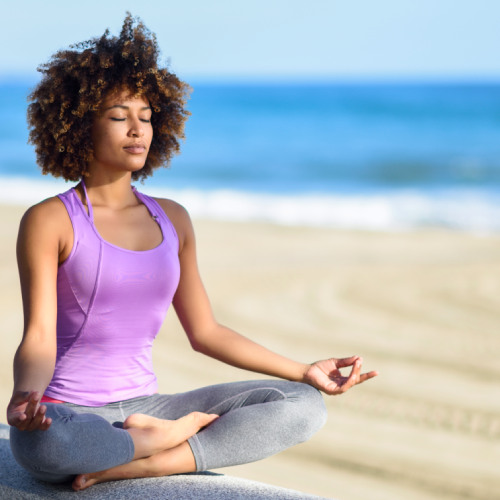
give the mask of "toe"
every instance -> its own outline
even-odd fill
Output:
[[[85,488],[87,483],[86,476],[82,475],[78,475],[73,481],[72,486],[75,491],[77,491],[81,490]]]

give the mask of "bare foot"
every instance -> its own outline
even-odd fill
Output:
[[[196,471],[196,463],[190,447],[188,443],[184,442],[179,446],[159,453],[150,457],[132,461],[126,464],[122,465],[106,470],[93,473],[78,475],[74,480],[72,486],[74,490],[78,491],[86,489],[96,484],[111,481],[136,478],[166,476],[172,474],[191,472]]]
[[[122,427],[130,433],[134,442],[135,453],[133,461],[110,469],[93,473],[77,475],[72,484],[74,490],[79,491],[98,483],[129,478],[160,476],[194,471],[196,467],[193,455],[186,440],[219,417],[215,414],[207,414],[199,412],[193,412],[177,420],[164,420],[142,414],[133,414],[126,419]]]
[[[140,463],[146,459],[141,459],[115,468],[97,472],[79,475],[73,480],[72,487],[75,491],[78,491],[86,489],[96,484],[116,480],[138,477],[145,477],[141,470]],[[127,471],[131,466],[133,463],[134,470],[134,474],[128,474]]]
[[[98,483],[98,473],[93,473],[91,474],[83,475],[79,475],[73,480],[72,485],[73,490],[80,491],[85,489],[93,485]]]
[[[193,412],[176,420],[169,420],[161,419],[141,414],[134,414],[129,416],[123,423],[123,428],[130,432],[134,440],[137,450],[135,458],[141,458],[145,456],[150,456],[161,451],[170,449],[175,447],[182,443],[198,432],[202,428],[208,425],[219,417],[215,414],[207,414],[200,412]],[[137,431],[141,431],[140,443],[136,438]]]

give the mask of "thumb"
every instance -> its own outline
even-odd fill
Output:
[[[358,360],[362,359],[358,356],[350,356],[352,357],[345,358],[341,358],[336,360],[336,365],[339,369],[340,368],[351,366]]]

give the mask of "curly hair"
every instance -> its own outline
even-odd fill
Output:
[[[43,173],[73,181],[77,181],[88,174],[88,164],[93,158],[91,130],[94,119],[107,95],[118,88],[127,88],[134,96],[146,96],[153,111],[151,120],[154,133],[146,163],[142,169],[132,173],[133,180],[142,180],[151,175],[154,169],[162,165],[168,166],[171,158],[180,151],[180,139],[184,139],[184,123],[189,113],[185,108],[190,87],[166,69],[158,66],[159,51],[156,36],[147,29],[141,21],[127,14],[119,37],[110,36],[108,29],[101,37],[76,44],[58,52],[45,64],[37,68],[43,75],[42,80],[28,97],[30,103],[28,107],[29,142],[35,146],[37,161]]]

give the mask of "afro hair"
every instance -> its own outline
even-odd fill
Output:
[[[40,82],[29,96],[28,123],[30,129],[29,142],[35,146],[37,161],[43,173],[63,178],[68,181],[77,181],[88,174],[88,164],[93,160],[93,148],[91,138],[91,130],[94,119],[107,95],[121,88],[129,89],[133,96],[146,96],[152,109],[153,140],[144,167],[131,175],[134,180],[142,180],[151,175],[155,168],[168,165],[171,159],[180,149],[180,140],[184,138],[184,124],[189,113],[185,107],[190,87],[166,68],[158,66],[159,52],[156,36],[147,29],[141,21],[127,13],[119,37],[111,36],[108,29],[101,37],[76,44],[58,52],[45,64],[37,68],[43,75]]]

